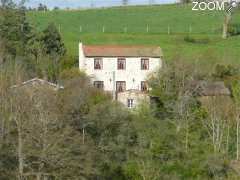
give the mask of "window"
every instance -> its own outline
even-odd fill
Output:
[[[127,99],[127,104],[128,108],[133,108],[133,106],[134,100],[132,99]]]
[[[124,58],[118,58],[118,70],[125,70],[126,68],[126,59]]]
[[[99,89],[103,89],[104,87],[104,82],[102,81],[94,81],[94,87]]]
[[[147,91],[148,89],[148,87],[146,81],[142,81],[141,84],[141,91]]]
[[[100,58],[95,58],[94,61],[94,69],[97,70],[101,70],[103,67],[102,63],[102,59]]]
[[[147,58],[142,58],[141,61],[141,70],[148,70],[149,68],[149,59]]]
[[[116,84],[116,91],[118,92],[122,92],[126,90],[126,82],[124,81],[117,81]]]

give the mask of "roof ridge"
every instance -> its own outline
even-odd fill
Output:
[[[83,47],[144,47],[149,48],[147,47],[152,48],[154,47],[155,48],[162,48],[160,46],[156,45],[119,45],[115,44],[101,45],[97,45],[93,44],[95,45],[83,45]]]
[[[162,57],[163,55],[162,50],[160,46],[159,46],[139,45],[83,45],[83,51],[86,57],[121,57],[119,56],[126,57]]]

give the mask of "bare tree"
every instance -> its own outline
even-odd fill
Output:
[[[231,112],[232,107],[232,103],[230,97],[220,96],[213,96],[211,97],[203,97],[205,98],[201,100],[203,106],[208,114],[207,118],[203,120],[203,124],[206,128],[210,138],[211,138],[213,147],[214,153],[220,152],[225,149],[228,149],[228,142],[229,134],[228,129],[230,125],[230,121],[229,120]]]
[[[91,158],[89,158],[90,151],[87,152],[88,143],[83,144],[81,135],[65,122],[58,117],[62,115],[58,110],[56,102],[57,95],[56,92],[45,87],[38,87],[34,88],[30,87],[19,87],[13,91],[19,95],[14,95],[13,108],[13,119],[18,130],[18,147],[17,147],[19,163],[19,179],[26,176],[34,176],[40,179],[44,177],[64,178],[65,176],[80,177],[84,178],[83,175],[90,174],[93,170],[91,166]],[[69,168],[68,170],[64,169],[65,166],[74,169],[80,169],[79,173],[73,173]],[[71,154],[71,152],[77,153],[78,155]],[[82,158],[82,154],[88,159]]]
[[[93,159],[94,147],[91,139],[86,135],[83,143],[81,134],[71,126],[72,124],[67,120],[63,118],[57,100],[59,92],[43,85],[27,85],[25,86],[21,83],[24,79],[19,69],[15,68],[9,70],[3,69],[0,70],[0,148],[4,141],[12,146],[17,159],[17,167],[10,173],[14,174],[15,178],[21,180],[25,178],[41,179],[54,178],[61,179],[67,177],[73,179],[84,179],[88,176],[90,176],[96,172],[93,166],[94,162]],[[17,84],[17,86],[12,86],[13,84]]]
[[[236,160],[239,160],[239,134],[240,118],[240,85],[238,81],[234,83],[232,87],[232,91],[234,99],[235,105],[235,112],[236,128]]]
[[[223,29],[222,38],[225,39],[228,37],[228,28],[231,20],[232,14],[231,12],[227,12],[229,13],[225,13],[224,21],[223,25]]]

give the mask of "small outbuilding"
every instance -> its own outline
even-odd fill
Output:
[[[209,81],[195,81],[192,83],[193,89],[194,87],[194,92],[199,96],[230,96],[231,94],[230,90],[226,87],[223,81],[207,82]]]
[[[131,108],[135,108],[140,104],[143,102],[147,102],[148,103],[150,102],[150,98],[147,92],[139,91],[141,90],[137,90],[131,89],[133,90],[129,90],[122,92],[118,93],[117,96],[118,101],[125,105],[126,107]]]
[[[20,84],[12,86],[11,88],[44,88],[54,90],[56,91],[60,89],[63,89],[63,86],[58,85],[50,82],[49,81],[37,78],[33,78],[33,79],[23,82]]]
[[[221,102],[230,103],[231,101],[231,93],[228,87],[226,87],[223,81],[215,81],[211,82],[209,81],[205,81],[201,80],[203,81],[193,81],[191,84],[192,90],[197,97],[199,101],[200,101],[202,105],[206,105],[213,102]]]

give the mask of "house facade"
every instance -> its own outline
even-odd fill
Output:
[[[97,88],[112,92],[115,94],[121,93],[130,90],[135,90],[142,92],[146,92],[148,88],[146,80],[148,76],[155,72],[162,67],[162,52],[160,47],[156,46],[115,46],[111,45],[109,46],[83,45],[81,42],[79,45],[79,66],[80,70],[85,71],[87,75],[91,77],[93,85]]]

